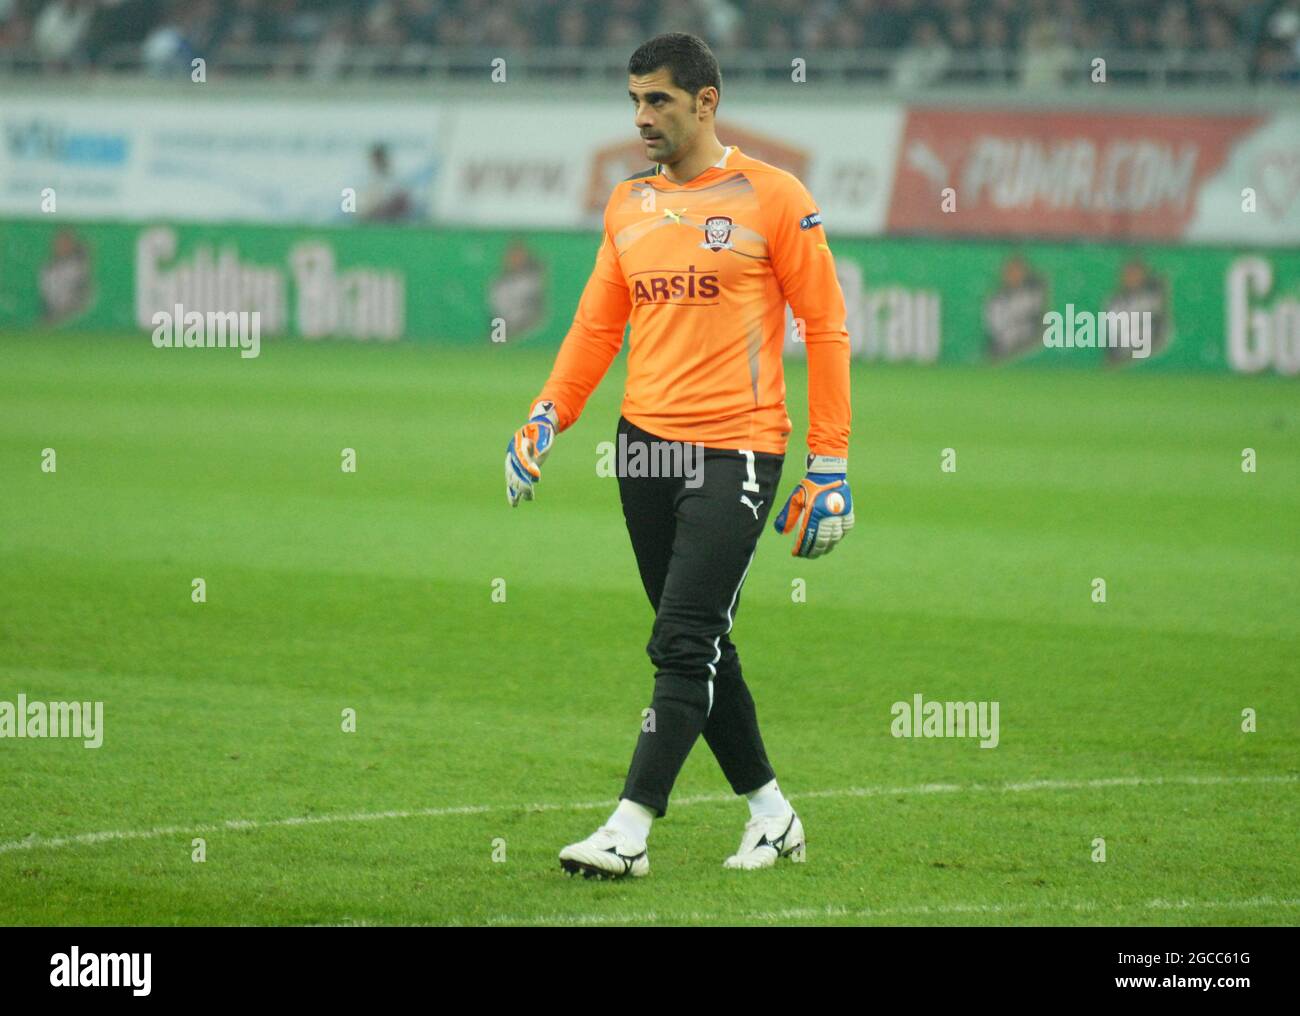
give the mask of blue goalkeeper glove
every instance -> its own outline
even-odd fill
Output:
[[[542,401],[534,405],[528,422],[515,433],[507,447],[505,470],[507,501],[512,508],[521,501],[534,499],[534,485],[541,480],[541,466],[549,453],[558,429],[558,418],[552,402]]]
[[[806,475],[789,497],[774,521],[776,531],[784,535],[797,529],[798,533],[792,552],[793,556],[815,558],[830,552],[851,529],[854,523],[852,497],[846,478],[847,459],[809,454],[807,458]]]

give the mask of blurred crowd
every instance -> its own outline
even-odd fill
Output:
[[[148,69],[179,68],[200,55],[210,63],[251,48],[277,47],[303,54],[317,72],[346,67],[349,54],[366,47],[409,55],[419,47],[491,47],[505,53],[600,47],[629,50],[658,31],[683,30],[701,35],[719,51],[769,52],[788,66],[789,57],[829,50],[887,51],[896,84],[913,85],[1003,78],[1029,87],[1098,56],[1124,51],[1120,71],[1139,78],[1148,64],[1195,76],[1225,60],[1245,61],[1253,77],[1300,83],[1300,0],[222,0],[0,0],[0,59],[20,55],[44,69],[95,68],[130,54]]]

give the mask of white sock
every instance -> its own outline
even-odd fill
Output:
[[[783,796],[775,778],[763,786],[746,796],[750,807],[751,817],[786,817],[792,812],[792,808]]]
[[[645,843],[649,835],[656,812],[652,809],[626,799],[620,799],[618,806],[605,825],[615,828],[636,842]]]

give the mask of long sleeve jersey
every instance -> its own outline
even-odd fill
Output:
[[[622,345],[626,323],[631,325],[623,416],[656,437],[718,448],[784,453],[792,426],[786,411],[782,352],[787,301],[807,350],[810,423],[807,446],[813,454],[846,457],[850,430],[850,349],[844,300],[818,210],[807,190],[793,174],[745,155],[734,146],[714,165],[684,185],[671,182],[656,168],[618,183],[604,211],[604,233],[594,268],[552,371],[538,399],[554,403],[561,431],[574,423]]]

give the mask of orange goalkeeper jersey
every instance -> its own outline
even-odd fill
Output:
[[[792,174],[730,148],[719,162],[684,185],[671,182],[656,168],[617,184],[604,211],[604,234],[595,265],[551,374],[538,398],[554,402],[561,431],[573,424],[622,345],[626,324],[631,324],[623,414],[631,423],[667,440],[695,442],[711,447],[785,453],[791,426],[786,410],[782,355],[787,301],[807,348],[810,421],[808,447],[815,455],[846,456],[850,429],[849,347],[844,300],[819,213],[806,189]]]

